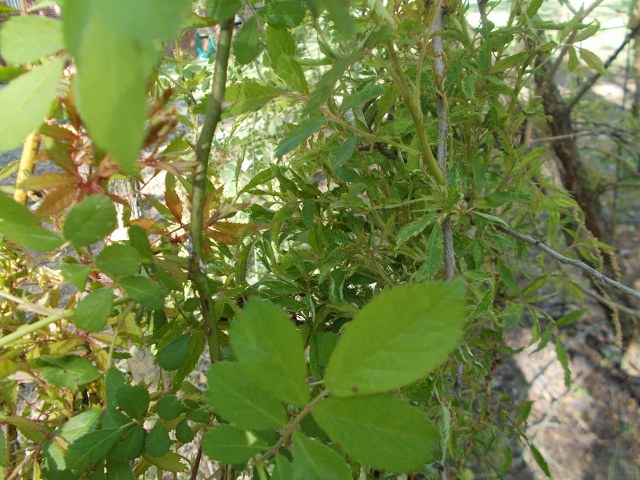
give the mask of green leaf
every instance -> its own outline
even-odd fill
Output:
[[[344,38],[351,38],[355,32],[355,19],[350,14],[350,6],[349,2],[342,0],[321,0],[321,4],[328,10],[328,17],[334,24],[336,31]]]
[[[45,17],[33,15],[25,15],[12,18],[4,24],[0,32],[0,54],[9,64],[20,64],[31,63],[56,52],[64,48],[61,25],[60,21]]]
[[[108,459],[106,463],[106,478],[110,480],[136,480],[137,477],[134,474],[129,464],[123,463],[115,459]]]
[[[263,170],[258,173],[242,188],[238,194],[238,196],[245,192],[250,190],[258,186],[267,184],[275,177],[275,173],[273,169],[269,168]]]
[[[579,62],[577,54],[575,47],[571,45],[571,46],[568,47],[568,64],[567,68],[569,72],[574,72],[578,66]]]
[[[209,16],[214,20],[220,22],[228,19],[234,16],[239,11],[242,6],[241,0],[208,0],[207,4]]]
[[[201,441],[201,447],[208,457],[219,462],[227,464],[239,464],[245,462],[255,455],[261,452],[267,448],[268,444],[251,432],[242,430],[228,425],[219,425],[204,434]]]
[[[307,95],[309,91],[307,82],[302,67],[298,61],[291,57],[283,55],[279,57],[273,66],[274,67],[274,71],[286,84],[294,90]]]
[[[239,427],[248,429],[263,430],[278,426],[285,426],[287,418],[282,404],[257,387],[247,374],[249,367],[238,363],[224,362],[218,362],[211,366],[208,377],[209,388],[206,393],[207,402],[217,414]]]
[[[128,415],[132,418],[139,420],[143,419],[149,407],[150,397],[147,389],[142,383],[134,386],[128,385],[122,386],[117,392],[116,397],[118,406]]]
[[[105,390],[106,396],[107,406],[113,407],[117,406],[117,394],[120,389],[126,384],[126,380],[124,375],[121,371],[114,367],[112,367],[107,370],[105,377]]]
[[[532,444],[530,444],[530,450],[532,455],[534,459],[545,475],[546,477],[551,478],[551,475],[549,467],[546,461],[539,450]]]
[[[145,450],[151,457],[161,457],[168,453],[171,447],[171,441],[167,429],[161,421],[157,421],[147,435],[145,443]]]
[[[370,84],[348,96],[340,106],[340,111],[344,112],[352,108],[361,106],[368,101],[378,97],[385,91],[385,87],[383,85],[375,84]]]
[[[142,276],[131,276],[120,279],[118,282],[125,291],[132,299],[138,302],[143,306],[155,310],[163,308],[165,295],[161,287],[150,279]]]
[[[182,420],[176,427],[175,432],[176,438],[179,442],[184,443],[189,443],[194,439],[195,435],[193,431],[186,420]]]
[[[259,10],[260,15],[265,19],[270,26],[278,28],[290,27],[294,27],[300,24],[305,16],[305,8],[304,3],[297,0],[273,0]]]
[[[71,443],[68,448],[65,455],[65,461],[68,468],[75,470],[84,471],[103,459],[116,442],[120,434],[120,430],[116,428],[111,429],[105,429],[94,431],[83,436]]]
[[[326,119],[323,117],[315,117],[304,120],[285,136],[278,146],[275,153],[276,157],[280,158],[296,148],[305,140],[315,133],[320,127],[326,123]]]
[[[563,369],[564,375],[564,383],[567,388],[571,388],[571,372],[569,362],[569,358],[568,354],[559,338],[556,338],[555,350],[557,358]]]
[[[91,332],[99,332],[104,328],[112,310],[113,304],[113,289],[110,287],[102,287],[92,292],[85,297],[78,303],[73,315],[74,322],[79,329]]]
[[[150,463],[154,465],[160,469],[175,473],[183,471],[188,467],[180,461],[182,457],[170,452],[160,457],[154,457],[147,454],[143,454],[143,458]]]
[[[179,369],[183,364],[187,358],[192,335],[187,334],[183,334],[158,351],[156,358],[156,360],[159,366],[165,370],[170,371]]]
[[[64,243],[63,239],[53,232],[42,227],[34,215],[23,205],[14,201],[5,195],[0,193],[0,233],[8,239],[29,249],[40,251],[49,251],[58,247]],[[7,87],[0,90],[0,96]]]
[[[86,20],[83,37],[75,56],[77,70],[74,87],[77,108],[85,123],[89,132],[98,145],[115,158],[127,174],[135,174],[135,164],[144,136],[144,123],[147,111],[146,100],[147,71],[148,67],[144,49],[135,41],[114,32],[112,25],[98,15],[90,15]]]
[[[226,101],[233,104],[232,106],[225,111],[226,116],[232,117],[246,113],[259,110],[265,106],[269,101],[285,92],[277,88],[263,85],[254,81],[247,81],[231,85],[226,90],[225,97]]]
[[[231,325],[230,332],[230,343],[239,361],[251,366],[247,372],[259,388],[263,389],[278,399],[300,405],[305,405],[309,398],[309,391],[306,382],[306,368],[302,341],[292,322],[282,310],[271,303],[255,299],[250,299]]]
[[[275,458],[274,464],[274,468],[271,476],[271,480],[293,480],[293,472],[291,464],[285,456],[281,454],[277,454]]]
[[[329,447],[311,439],[297,431],[293,436],[293,480],[324,480],[328,479],[337,480],[350,480],[352,477],[349,469],[343,458],[337,453]]]
[[[101,376],[99,371],[93,366],[89,360],[76,356],[71,355],[57,358],[44,356],[37,359],[35,365],[41,372],[46,381],[62,388],[83,385],[92,382]]]
[[[589,309],[585,308],[581,308],[583,309],[578,309],[571,312],[561,317],[556,320],[556,324],[559,326],[567,326],[573,323],[582,317],[584,314],[589,312]]]
[[[502,219],[494,215],[476,211],[474,211],[473,214],[486,220],[492,223],[495,223],[503,226],[508,228],[509,227],[507,223]]]
[[[77,247],[84,247],[103,239],[107,235],[113,231],[117,222],[117,216],[115,208],[112,202],[106,195],[96,194],[85,198],[71,209],[63,226],[63,233],[64,237]]]
[[[168,394],[158,401],[156,405],[156,410],[160,418],[167,421],[172,420],[178,418],[184,409],[182,402],[173,394]]]
[[[136,458],[141,455],[145,444],[146,432],[143,427],[136,423],[125,429],[122,434],[109,453],[110,457],[117,461],[127,462]]]
[[[95,260],[98,268],[104,273],[114,278],[118,278],[137,274],[138,272],[141,259],[137,250],[133,246],[122,244],[113,244],[105,247],[98,255]]]
[[[130,226],[128,230],[129,242],[138,252],[144,259],[152,260],[153,256],[153,251],[152,249],[146,233],[141,227],[134,225]]]
[[[420,219],[420,220],[405,225],[401,228],[396,236],[396,242],[398,246],[402,245],[412,238],[421,233],[433,220],[433,216],[427,215]]]
[[[256,59],[260,52],[259,34],[259,30],[256,17],[251,17],[245,21],[236,35],[232,45],[234,55],[239,64],[247,64]]]
[[[61,273],[65,282],[71,284],[79,290],[82,291],[86,288],[86,280],[92,268],[88,265],[69,263],[62,263],[60,266]]]
[[[593,23],[582,30],[578,31],[573,41],[575,43],[583,42],[597,33],[600,29],[601,25],[597,20],[594,20]]]
[[[29,133],[37,129],[49,111],[52,102],[55,97],[57,85],[62,71],[64,58],[57,58],[37,67],[13,80],[0,90],[0,137],[0,151],[6,151],[18,147]]]
[[[379,395],[348,398],[330,398],[317,405],[312,412],[314,418],[334,442],[338,443],[348,456],[357,461],[375,468],[391,471],[402,472],[419,469],[425,464],[435,460],[440,438],[437,429],[428,422],[424,414],[404,401],[393,397]]]
[[[443,240],[442,229],[439,224],[435,224],[429,236],[425,250],[428,257],[427,261],[422,265],[416,275],[416,281],[431,280],[437,273],[443,260]]]
[[[163,40],[171,40],[178,34],[189,11],[191,0],[173,0],[169,1],[147,0],[138,0],[134,1],[126,0],[80,0],[94,2],[94,15],[100,17],[114,32],[120,36],[140,41]]]
[[[386,392],[420,379],[445,360],[460,338],[465,322],[465,290],[462,280],[397,286],[378,295],[358,313],[352,322],[348,325],[334,350],[326,370],[325,381],[331,392],[340,397]]]
[[[607,73],[602,61],[597,55],[589,50],[582,48],[579,49],[580,58],[592,69],[596,71],[601,74]]]
[[[98,407],[93,409],[83,412],[70,419],[61,427],[54,432],[54,435],[63,438],[70,443],[76,440],[86,434],[95,430],[100,420],[101,411]],[[52,441],[47,441],[43,447],[44,454],[51,460],[58,470],[66,470],[67,467],[64,458],[64,451],[58,442]]]
[[[279,29],[267,26],[265,33],[265,41],[269,57],[272,62],[276,62],[280,56],[291,56],[295,53],[296,49],[295,41],[291,34],[285,29]]]
[[[534,16],[542,5],[544,1],[545,0],[532,0],[527,9],[526,13],[528,17],[530,17]]]

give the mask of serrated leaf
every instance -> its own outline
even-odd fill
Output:
[[[353,93],[346,98],[340,106],[340,111],[344,112],[352,108],[360,106],[366,102],[380,96],[385,90],[385,86],[378,84],[369,84],[360,90]]]
[[[242,65],[250,63],[257,58],[260,52],[260,34],[257,22],[256,17],[252,16],[244,22],[241,28],[235,36],[232,47],[236,60]]]
[[[164,298],[165,294],[160,286],[149,278],[138,276],[131,276],[120,279],[118,282],[128,295],[134,300],[138,302],[143,306],[155,310],[163,308],[164,304]]]
[[[242,6],[242,2],[239,0],[207,0],[208,13],[211,18],[219,22],[229,19],[237,13]]]
[[[184,363],[188,356],[189,348],[191,340],[191,335],[187,334],[183,334],[158,351],[156,358],[156,360],[159,366],[165,370],[169,371],[178,370]]]
[[[124,375],[121,371],[114,367],[110,367],[106,372],[105,377],[105,389],[107,405],[114,408],[117,404],[117,392],[126,384],[126,380]]]
[[[589,50],[580,47],[579,52],[580,58],[592,69],[596,71],[601,74],[607,73],[602,61],[597,55]]]
[[[260,84],[254,81],[246,81],[230,85],[226,90],[225,97],[226,101],[234,105],[225,110],[225,116],[231,117],[258,110],[264,107],[266,103],[285,92],[277,88]]]
[[[299,25],[302,21],[305,15],[305,7],[304,3],[297,0],[273,0],[259,10],[260,15],[265,19],[270,26],[277,28],[290,28]]]
[[[416,275],[416,280],[419,281],[430,280],[435,276],[439,269],[443,258],[443,242],[442,229],[440,225],[436,224],[429,235],[425,250],[428,258],[420,268]]]
[[[163,470],[171,472],[176,473],[184,471],[188,467],[183,463],[181,461],[181,457],[171,452],[170,452],[160,457],[154,457],[147,454],[143,454],[143,458],[151,464]]]
[[[460,338],[465,322],[465,285],[459,280],[454,281],[404,285],[387,290],[378,295],[360,311],[347,327],[334,350],[326,370],[325,381],[330,391],[340,397],[386,392],[418,380],[446,360]]]
[[[204,434],[201,441],[201,447],[208,457],[219,462],[229,464],[238,464],[246,462],[250,458],[268,448],[268,444],[251,432],[227,425],[219,425]]]
[[[104,328],[108,319],[111,314],[113,303],[113,289],[110,287],[102,287],[92,292],[83,298],[78,304],[73,314],[74,323],[79,329],[91,332],[99,332]]]
[[[62,388],[69,387],[74,387],[92,382],[97,379],[100,375],[99,371],[93,366],[89,360],[78,356],[70,355],[62,357],[48,357],[44,356],[37,359],[35,365],[41,372],[46,381]]]
[[[284,426],[288,420],[281,402],[272,398],[265,392],[256,386],[247,373],[248,367],[239,363],[219,362],[211,366],[208,377],[209,388],[206,392],[206,401],[216,413],[237,426],[244,429],[263,430],[278,426]]]
[[[277,454],[274,461],[274,466],[273,471],[271,476],[271,480],[293,480],[293,472],[291,464],[287,458],[281,454]]]
[[[298,147],[301,143],[312,135],[322,126],[326,123],[326,119],[323,117],[317,117],[304,120],[290,131],[280,143],[275,151],[276,157],[280,158]]]
[[[153,258],[153,251],[152,249],[146,233],[141,227],[134,225],[130,226],[128,230],[129,242],[138,252],[142,257],[149,260]]]
[[[313,417],[334,442],[338,443],[347,455],[358,462],[383,470],[402,472],[418,469],[435,459],[440,439],[437,429],[427,420],[424,414],[404,401],[396,398],[382,395],[375,395],[347,398],[330,398],[317,405],[312,412]]]
[[[290,87],[294,90],[307,95],[309,91],[307,81],[305,77],[303,69],[299,62],[290,56],[282,55],[275,61],[274,72]]]
[[[579,62],[576,50],[574,46],[569,46],[568,49],[568,65],[567,67],[569,72],[574,72],[578,66]]]
[[[109,458],[106,463],[106,477],[110,480],[136,480],[137,477],[134,474],[131,468],[128,463],[123,463],[116,459]]]
[[[145,452],[153,457],[162,457],[168,453],[171,447],[171,441],[166,427],[158,420],[153,427],[148,433],[145,442]]]
[[[292,467],[294,480],[324,480],[328,479],[337,480],[350,480],[352,477],[349,469],[343,458],[336,452],[329,447],[307,437],[300,432],[296,432],[293,436],[293,462]]]
[[[65,461],[68,468],[75,470],[84,471],[97,463],[105,457],[117,440],[120,434],[120,430],[116,428],[111,429],[104,429],[95,431],[87,434],[79,438],[70,444],[65,455]]]
[[[594,35],[600,30],[600,24],[596,19],[592,24],[581,30],[577,32],[572,42],[578,43],[588,39]]]
[[[134,386],[129,385],[125,385],[119,388],[116,394],[117,404],[124,412],[132,418],[139,420],[143,419],[149,407],[150,399],[149,393],[146,387],[142,383]]]
[[[527,13],[527,16],[531,17],[535,15],[544,2],[544,0],[532,0],[530,4],[528,5],[526,13]]]
[[[18,187],[22,189],[36,191],[43,191],[57,187],[72,185],[74,186],[77,180],[75,176],[64,173],[45,173],[47,174],[33,175],[23,180],[19,183]]]
[[[193,431],[186,420],[182,420],[176,427],[175,432],[176,438],[179,442],[184,443],[189,443],[194,439],[195,435]]]
[[[11,18],[5,23],[0,31],[0,54],[9,64],[20,64],[31,63],[56,52],[64,48],[61,25],[60,21],[45,17],[33,15],[24,15]]]
[[[138,42],[115,32],[113,26],[98,14],[92,14],[85,18],[82,40],[74,53],[77,69],[74,85],[74,90],[77,108],[94,140],[116,160],[127,174],[135,174],[135,164],[144,136],[144,122],[147,114],[146,97],[147,72],[149,61],[144,57],[148,52]]]
[[[230,343],[239,361],[250,366],[248,373],[259,388],[263,389],[279,400],[287,401],[299,405],[305,405],[309,397],[309,390],[305,381],[306,371],[302,341],[292,322],[282,310],[271,303],[255,299],[250,299],[231,325],[230,332]]]
[[[405,225],[401,228],[396,236],[396,243],[398,246],[402,245],[412,238],[421,233],[433,220],[433,216],[429,215],[425,215],[424,217],[416,221],[409,224]]]
[[[173,394],[168,394],[159,400],[156,405],[156,411],[161,419],[169,421],[178,418],[184,409],[182,402]]]
[[[113,231],[117,222],[116,210],[112,202],[106,195],[96,194],[85,198],[71,209],[63,226],[63,233],[64,237],[77,247],[84,247],[103,239],[107,235]]]
[[[136,423],[125,429],[109,453],[110,457],[118,461],[127,462],[136,458],[141,455],[145,444],[146,432],[143,427]]]
[[[141,259],[137,250],[132,246],[118,243],[106,246],[95,258],[96,266],[104,273],[114,278],[130,276],[137,274],[139,269]]]
[[[328,10],[328,17],[333,23],[338,34],[345,39],[352,37],[355,32],[355,21],[354,17],[350,15],[350,3],[342,0],[321,0],[322,6]]]
[[[13,80],[0,90],[0,137],[0,151],[7,151],[19,146],[28,134],[36,129],[43,121],[49,110],[54,97],[63,66],[64,59],[58,58],[37,67]]]
[[[583,309],[578,309],[571,312],[557,319],[556,322],[558,326],[567,326],[573,323],[582,317],[586,313],[590,310],[586,308],[581,308]]]
[[[179,222],[182,222],[183,210],[183,205],[181,200],[176,190],[176,180],[173,175],[167,174],[165,177],[165,203],[175,219]]]
[[[473,214],[486,220],[492,223],[495,223],[503,226],[508,228],[508,224],[502,219],[494,215],[476,211],[474,211]]]
[[[49,251],[58,247],[64,243],[63,239],[55,233],[42,227],[34,215],[23,205],[14,201],[3,194],[0,194],[0,233],[8,239],[18,244],[30,249],[40,251]]]

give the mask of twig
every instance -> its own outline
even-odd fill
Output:
[[[197,452],[191,471],[190,479],[188,480],[196,480],[202,456],[202,450],[201,446],[200,446],[197,451]]]
[[[201,133],[196,146],[196,157],[198,164],[194,170],[190,233],[191,245],[192,249],[190,253],[189,268],[190,277],[198,293],[202,318],[208,343],[211,362],[220,360],[220,344],[216,317],[215,319],[213,301],[206,274],[202,246],[202,237],[205,195],[205,189],[210,152],[216,128],[221,118],[222,108],[226,86],[227,68],[234,25],[234,18],[230,18],[221,24],[218,38],[211,96],[207,108],[204,122]]]
[[[0,298],[4,298],[21,306],[23,309],[36,314],[49,316],[54,315],[61,313],[59,310],[55,310],[46,308],[23,299],[15,296],[7,292],[0,291]]]
[[[590,89],[597,80],[602,76],[602,72],[595,72],[576,94],[567,104],[566,110],[571,111],[575,106]],[[640,30],[640,23],[630,30],[622,43],[607,60],[604,64],[604,70],[606,71],[613,62],[626,46],[637,34]]]
[[[538,248],[561,263],[573,266],[584,271],[604,284],[623,291],[634,298],[640,299],[640,292],[612,279],[581,261],[564,256],[539,240],[515,231],[504,226],[496,225],[497,229],[522,241]]]
[[[30,334],[35,332],[48,325],[71,315],[73,313],[69,311],[65,311],[58,314],[48,316],[33,323],[24,325],[15,330],[13,333],[0,337],[0,348],[10,344],[15,341],[21,339]]]

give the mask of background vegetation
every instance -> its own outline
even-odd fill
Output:
[[[597,1],[586,7],[540,0],[468,4],[460,1],[395,2],[382,0],[160,1],[66,0],[23,5],[23,12],[0,5],[1,77],[7,84],[0,89],[0,150],[11,150],[23,143],[22,158],[0,172],[13,183],[0,198],[1,327],[0,460],[6,478],[235,478],[242,473],[259,479],[397,478],[519,478],[523,450],[543,477],[554,470],[528,431],[533,402],[512,391],[514,379],[500,372],[525,345],[512,339],[525,330],[533,350],[552,349],[567,389],[573,384],[572,359],[582,341],[596,339],[597,361],[616,382],[630,384],[616,399],[637,406],[632,370],[621,368],[636,339],[635,271],[619,250],[635,251],[618,232],[628,232],[638,173],[636,69],[637,5]],[[613,479],[637,476],[637,424],[626,418],[619,462],[608,459],[602,470]],[[627,28],[601,60],[589,40],[602,33],[597,19],[612,12],[629,18]],[[620,106],[596,98],[593,90],[603,76],[612,81],[622,52],[628,53]],[[584,335],[587,294],[604,308],[602,337]],[[61,20],[36,14],[46,6],[61,6]]]

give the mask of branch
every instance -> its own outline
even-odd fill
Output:
[[[623,291],[634,298],[640,299],[640,292],[616,281],[598,271],[581,261],[564,256],[539,240],[520,233],[503,226],[496,225],[497,229],[522,241],[538,248],[561,263],[573,266],[584,271],[604,284]]]
[[[52,323],[56,322],[64,318],[71,316],[73,312],[65,311],[57,314],[48,316],[33,323],[27,324],[20,327],[10,334],[0,337],[0,347],[6,346],[17,340],[20,340],[28,335],[37,331]]]
[[[196,158],[198,162],[192,177],[193,187],[191,216],[190,235],[192,249],[189,260],[189,271],[190,277],[198,293],[202,318],[208,342],[210,358],[212,362],[220,360],[220,347],[217,324],[214,312],[214,306],[205,269],[202,245],[202,237],[205,195],[205,190],[210,151],[216,129],[221,117],[227,77],[227,68],[234,25],[234,17],[221,23],[218,38],[211,96],[207,109],[203,126],[196,147]]]
[[[435,79],[438,92],[438,113],[439,119],[438,136],[437,159],[438,164],[444,176],[446,176],[447,167],[448,145],[448,130],[449,124],[447,100],[444,90],[445,70],[443,45],[441,32],[445,7],[440,0],[434,5],[435,13],[432,26],[433,38],[432,42]],[[445,268],[447,281],[453,279],[455,275],[455,261],[452,230],[450,218],[448,216],[443,223],[443,233]]]
[[[597,80],[602,76],[602,72],[595,72],[581,88],[573,98],[567,104],[567,110],[571,111],[575,106],[590,89]],[[637,34],[640,30],[640,23],[630,30],[622,43],[607,60],[604,64],[604,70],[605,72],[626,46]]]

